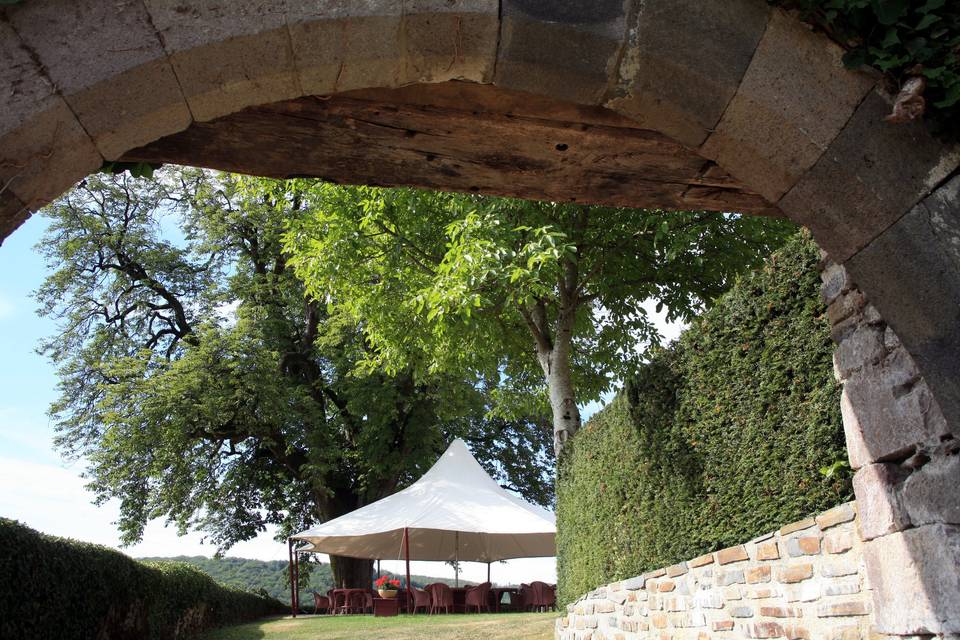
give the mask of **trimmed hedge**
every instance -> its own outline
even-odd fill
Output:
[[[164,562],[142,563],[107,547],[42,534],[15,521],[0,519],[0,638],[82,640],[163,640],[189,637],[209,627],[248,621],[268,615],[283,613],[288,609],[278,601],[218,584],[197,568],[184,563]]]
[[[819,297],[818,250],[805,235],[798,235],[772,256],[761,270],[744,277],[672,345],[656,353],[609,405],[591,419],[569,443],[559,464],[557,497],[559,598],[565,603],[602,584],[637,575],[746,540],[844,501],[851,493],[848,473],[825,475],[819,469],[847,457],[839,409],[840,389],[832,374],[832,346],[825,309]]]

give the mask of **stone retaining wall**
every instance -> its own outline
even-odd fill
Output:
[[[765,638],[858,640],[877,637],[871,633],[874,620],[871,590],[866,573],[856,505],[853,501],[739,545],[596,589],[567,607],[567,614],[556,621],[556,640],[706,640],[712,638]]]

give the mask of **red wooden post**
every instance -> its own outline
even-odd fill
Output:
[[[295,585],[293,562],[293,542],[291,538],[288,538],[288,565],[290,581],[291,595],[291,607],[292,617],[296,618],[297,612],[296,606]]]
[[[408,528],[404,527],[404,534],[403,542],[404,546],[404,552],[406,567],[407,603],[408,601],[408,613],[413,603],[413,598],[412,589],[410,581],[410,571],[409,548],[409,535]]]

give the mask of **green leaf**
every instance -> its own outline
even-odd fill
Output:
[[[890,25],[894,24],[902,17],[906,14],[909,8],[909,0],[872,0],[872,4],[873,10],[880,24],[885,25]]]
[[[923,16],[916,26],[915,29],[919,31],[926,29],[937,22],[941,20],[941,17],[935,14],[928,14]]]

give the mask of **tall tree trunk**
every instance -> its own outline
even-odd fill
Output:
[[[371,588],[373,579],[373,560],[336,556],[330,556],[331,566],[335,588]]]
[[[561,333],[552,349],[538,348],[537,355],[548,386],[553,422],[555,455],[559,456],[567,440],[577,432],[581,425],[581,418],[577,402],[570,364],[570,342]]]

